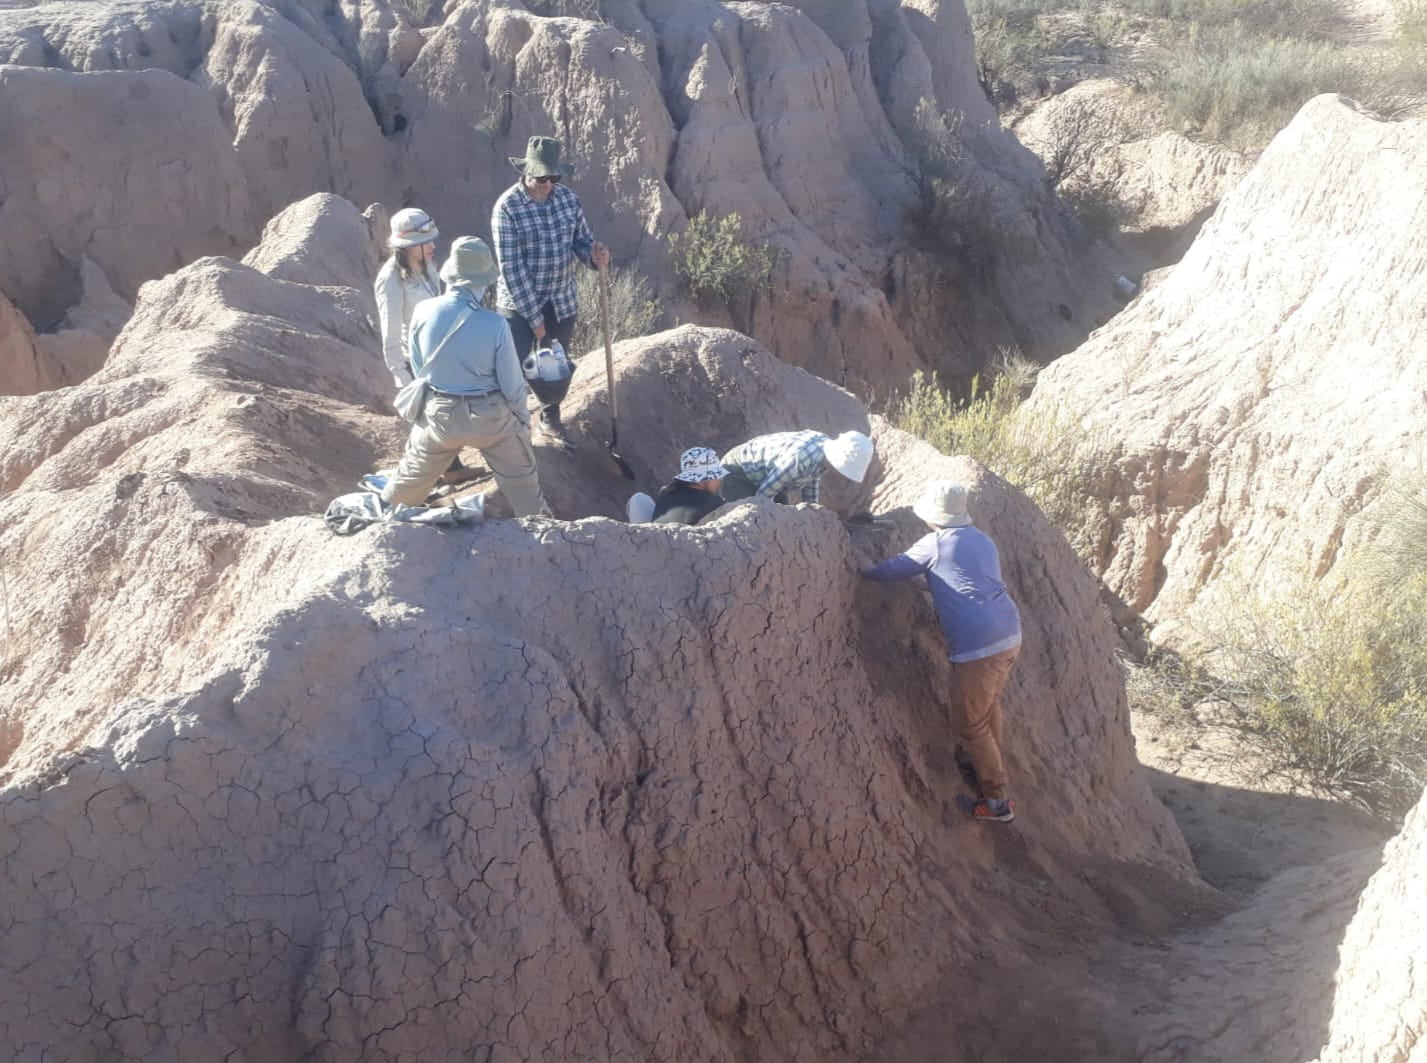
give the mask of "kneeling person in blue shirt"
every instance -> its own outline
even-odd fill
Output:
[[[953,727],[958,739],[957,763],[973,768],[981,791],[974,799],[958,795],[958,808],[973,819],[1006,822],[1014,818],[1012,803],[1007,797],[1007,780],[1002,751],[1002,696],[1021,644],[1021,626],[1018,610],[1003,584],[998,552],[991,538],[973,526],[967,509],[967,489],[959,483],[941,481],[930,483],[912,509],[932,530],[903,553],[861,572],[875,581],[898,581],[925,575],[951,661]]]

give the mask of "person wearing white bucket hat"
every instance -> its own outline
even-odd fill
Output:
[[[530,441],[526,382],[504,317],[481,306],[481,297],[498,276],[494,257],[485,242],[472,236],[455,240],[440,275],[449,288],[447,294],[422,302],[412,319],[410,349],[413,371],[428,390],[424,402],[415,401],[414,421],[399,466],[382,493],[386,502],[420,506],[452,458],[468,445],[479,449],[516,516],[550,515],[538,479],[534,449]]]
[[[1023,639],[1019,613],[1002,580],[999,555],[992,539],[974,526],[968,511],[966,486],[949,480],[929,483],[912,509],[932,530],[903,553],[862,571],[863,576],[876,581],[899,581],[925,576],[948,650],[952,676],[952,724],[958,740],[956,760],[977,793],[971,798],[958,794],[957,803],[962,812],[973,819],[1004,823],[1014,819],[1013,803],[1007,798],[1007,778],[1003,756],[1001,700]]]
[[[789,504],[799,501],[818,504],[820,479],[829,468],[855,483],[863,483],[874,454],[873,442],[863,432],[849,431],[832,438],[815,430],[772,434],[756,437],[728,451],[721,459],[727,473],[723,486],[723,497],[728,501],[758,496]]]
[[[716,451],[706,447],[695,447],[687,450],[680,457],[680,471],[659,493],[651,519],[653,523],[676,523],[694,525],[725,503],[719,491],[726,472]]]
[[[408,208],[396,212],[391,218],[388,245],[393,253],[380,269],[374,285],[384,360],[399,389],[413,380],[407,350],[410,325],[417,306],[425,300],[440,295],[442,290],[435,263],[435,242],[439,233],[433,220],[424,210]]]

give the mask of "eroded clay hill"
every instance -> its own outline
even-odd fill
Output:
[[[1252,172],[1228,195],[1186,256],[1105,328],[1041,375],[1031,405],[1040,417],[1057,410],[1075,438],[1095,448],[1103,513],[1096,566],[1127,605],[1156,622],[1192,620],[1197,604],[1215,586],[1323,575],[1382,524],[1373,508],[1397,478],[1421,476],[1415,465],[1424,438],[1423,399],[1427,389],[1427,151],[1427,122],[1381,122],[1338,96],[1313,100],[1269,146]]]
[[[1402,833],[1387,846],[1382,867],[1365,890],[1341,948],[1342,965],[1337,975],[1337,991],[1329,1039],[1316,1063],[1420,1063],[1427,1058],[1427,987],[1423,959],[1427,954],[1427,894],[1421,886],[1427,874],[1427,799],[1426,795],[1406,820]]]
[[[669,320],[730,320],[678,300],[665,237],[699,212],[741,215],[750,236],[771,243],[783,256],[769,294],[757,302],[750,330],[777,354],[842,384],[900,388],[918,366],[973,372],[1003,343],[1046,355],[1071,348],[1112,309],[1109,268],[1086,263],[1084,241],[1044,186],[1038,161],[999,129],[977,83],[969,23],[960,0],[780,5],[679,0],[605,0],[602,20],[541,17],[521,5],[474,0],[446,7],[372,0],[335,3],[235,0],[44,4],[0,13],[0,290],[40,332],[52,331],[78,299],[76,263],[86,255],[129,303],[141,284],[205,254],[241,254],[256,241],[262,224],[290,202],[314,192],[430,209],[446,234],[488,234],[490,212],[530,134],[559,134],[581,170],[577,184],[597,233],[657,285]],[[925,249],[907,214],[916,194],[904,143],[922,99],[964,116],[965,192],[980,198],[967,217],[972,244],[1020,247],[979,278]],[[6,372],[4,391],[22,393],[32,381]]]
[[[1026,498],[967,461],[945,458],[873,420],[886,468],[877,508],[902,507],[929,475],[969,476],[979,519],[999,540],[1027,620],[1027,647],[1010,692],[1010,763],[1029,816],[996,836],[946,811],[953,784],[937,634],[918,596],[857,581],[849,532],[832,511],[742,503],[701,528],[634,527],[599,516],[575,521],[497,521],[448,533],[393,525],[334,539],[317,516],[328,498],[400,447],[365,293],[374,247],[367,221],[341,199],[317,197],[285,212],[246,263],[208,257],[140,290],[135,314],[100,373],[59,394],[0,400],[0,542],[12,608],[1,689],[5,788],[0,789],[0,1055],[19,1060],[358,1059],[863,1060],[928,1000],[956,997],[942,1019],[979,1060],[1014,1059],[1007,1043],[1065,1045],[1038,1009],[1006,1009],[999,985],[1036,983],[1048,1007],[1088,978],[1086,943],[1117,928],[1163,927],[1182,899],[1200,895],[1182,838],[1139,774],[1098,587]],[[620,438],[639,470],[664,469],[692,438],[722,446],[757,426],[868,423],[852,398],[727,331],[684,328],[618,350],[619,381],[635,399]],[[615,511],[628,488],[589,442],[586,468],[542,452],[553,505],[566,515]],[[598,430],[604,391],[586,378],[573,404],[582,430]],[[915,531],[907,519],[880,535],[901,546]]]

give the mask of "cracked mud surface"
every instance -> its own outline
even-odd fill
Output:
[[[860,551],[892,550],[915,533],[902,508],[925,477],[955,469],[973,480],[980,519],[1003,544],[1009,578],[1027,613],[1027,650],[1009,693],[1011,770],[1026,813],[1015,834],[989,834],[950,813],[954,783],[932,614],[913,590],[866,587],[852,575],[853,541],[833,511],[741,504],[700,529],[633,528],[611,520],[495,522],[451,533],[396,526],[335,540],[313,515],[358,472],[392,456],[401,444],[365,303],[368,224],[344,201],[316,196],[279,218],[251,267],[209,258],[147,288],[107,367],[79,388],[0,403],[3,547],[17,635],[3,669],[4,790],[0,790],[0,1054],[19,1060],[861,1059],[936,993],[1037,964],[1083,967],[1083,943],[1123,926],[1168,926],[1204,899],[1179,833],[1136,769],[1110,632],[1091,580],[1027,500],[968,463],[942,458],[872,418],[886,471],[875,505],[900,512],[897,528],[854,531]],[[719,444],[780,417],[817,427],[867,416],[847,393],[783,365],[734,333],[688,328],[619,349],[619,370],[633,400],[628,452],[639,470],[667,469],[690,431]],[[557,510],[599,512],[622,502],[626,483],[593,473],[598,452],[542,459]],[[297,247],[317,245],[352,274],[315,287],[281,279]],[[583,380],[571,406],[580,429],[597,432],[605,408],[598,380]],[[983,1020],[970,1008],[952,1019],[971,1039]]]

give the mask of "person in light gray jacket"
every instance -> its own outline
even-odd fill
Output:
[[[527,385],[505,317],[481,306],[481,297],[498,276],[495,259],[486,242],[471,236],[455,240],[440,275],[449,288],[445,295],[422,302],[412,320],[410,350],[413,370],[427,381],[429,393],[411,428],[401,461],[384,491],[385,502],[421,506],[446,464],[465,446],[478,448],[516,516],[550,515],[538,479],[535,454],[530,439]]]
[[[423,301],[441,294],[442,288],[435,261],[435,242],[439,234],[434,222],[426,212],[416,208],[408,208],[397,212],[391,217],[391,233],[388,243],[394,254],[383,264],[376,278],[375,291],[384,359],[398,390],[413,379],[408,350],[410,323],[417,306]]]

